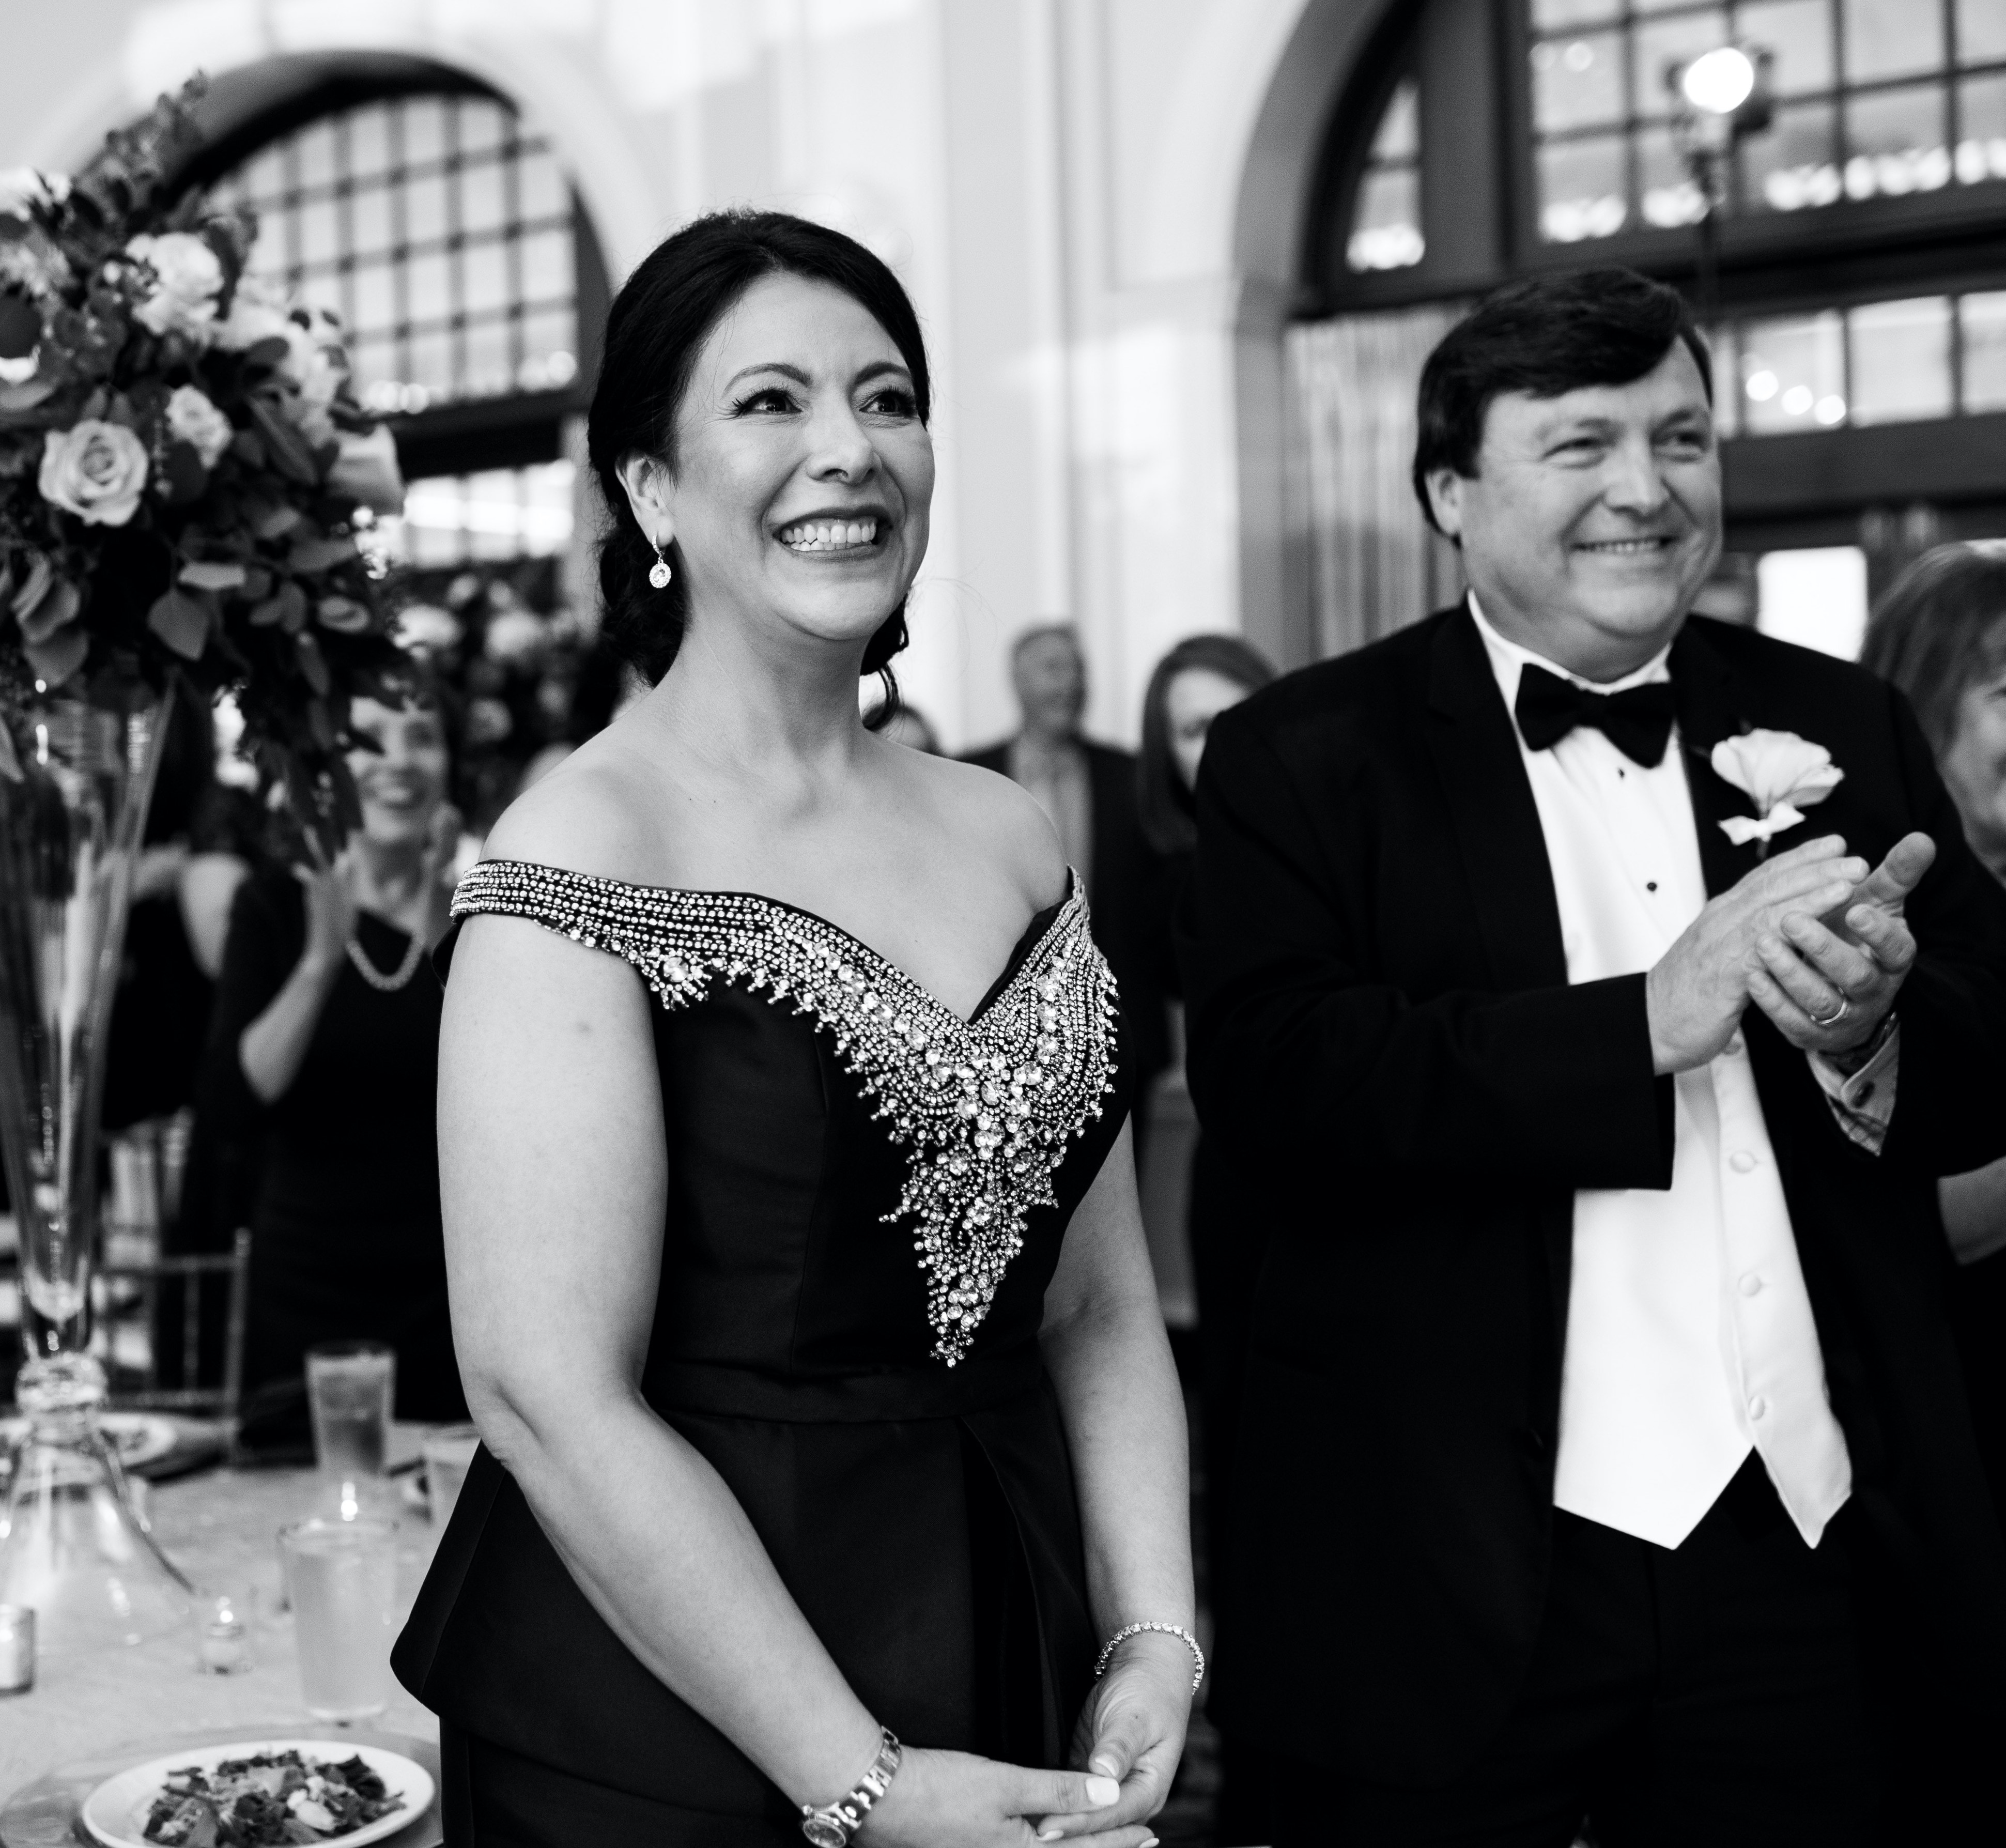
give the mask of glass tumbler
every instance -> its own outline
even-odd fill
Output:
[[[366,1519],[340,1521],[313,1519],[287,1526],[280,1535],[292,1608],[304,1705],[314,1718],[347,1723],[379,1714],[389,1702],[393,1686],[389,1656],[397,1627],[396,1529],[392,1522]]]
[[[323,1344],[308,1350],[305,1366],[317,1467],[329,1482],[360,1487],[382,1476],[395,1385],[395,1353],[390,1348],[377,1343],[357,1341]],[[353,1494],[343,1493],[343,1501],[356,1499]]]

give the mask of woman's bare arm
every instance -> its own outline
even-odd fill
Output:
[[[340,973],[355,921],[355,907],[345,861],[294,871],[304,893],[305,935],[301,956],[271,1001],[244,1030],[238,1041],[238,1058],[246,1082],[261,1102],[270,1106],[290,1088],[306,1056],[322,1012]]]
[[[1182,1396],[1165,1332],[1141,1222],[1131,1131],[1124,1126],[1068,1226],[1058,1268],[1048,1292],[1041,1342],[1067,1428],[1081,1509],[1091,1609],[1103,1639],[1135,1622],[1196,1627],[1190,1540],[1188,1437]],[[1121,1805],[1100,1816],[1065,1818],[1067,1832],[1153,1815],[1167,1797],[1181,1751],[1191,1695],[1192,1656],[1175,1636],[1147,1632],[1124,1644],[1082,1716],[1079,1744],[1087,1767],[1123,1780]]]
[[[625,963],[514,918],[473,919],[458,943],[442,1027],[439,1128],[444,1216],[456,1339],[470,1405],[487,1444],[512,1476],[584,1593],[630,1649],[663,1682],[729,1735],[783,1790],[825,1801],[853,1783],[876,1751],[877,1723],[849,1688],[784,1587],[738,1505],[708,1463],[643,1403],[639,1388],[658,1290],[667,1173],[647,991]]]

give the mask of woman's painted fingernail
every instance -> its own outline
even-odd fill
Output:
[[[1095,1808],[1110,1807],[1119,1800],[1120,1785],[1111,1777],[1090,1776],[1086,1780],[1085,1792],[1089,1805]]]
[[[1047,1842],[1061,1839],[1063,1832],[1057,1828],[1052,1828],[1038,1833],[1036,1838],[1038,1841]]]

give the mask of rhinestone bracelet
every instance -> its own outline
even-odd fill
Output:
[[[1114,1653],[1121,1642],[1141,1632],[1159,1632],[1174,1636],[1184,1642],[1194,1658],[1195,1669],[1191,1691],[1195,1695],[1205,1673],[1205,1655],[1191,1631],[1179,1625],[1151,1621],[1133,1623],[1118,1631],[1103,1647],[1094,1670],[1096,1681],[1104,1676]]]

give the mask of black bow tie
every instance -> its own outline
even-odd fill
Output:
[[[1645,684],[1610,695],[1581,687],[1533,664],[1522,668],[1515,709],[1518,725],[1529,748],[1536,751],[1551,748],[1579,726],[1600,729],[1614,745],[1641,767],[1655,768],[1663,758],[1674,717],[1674,692],[1669,681]]]

